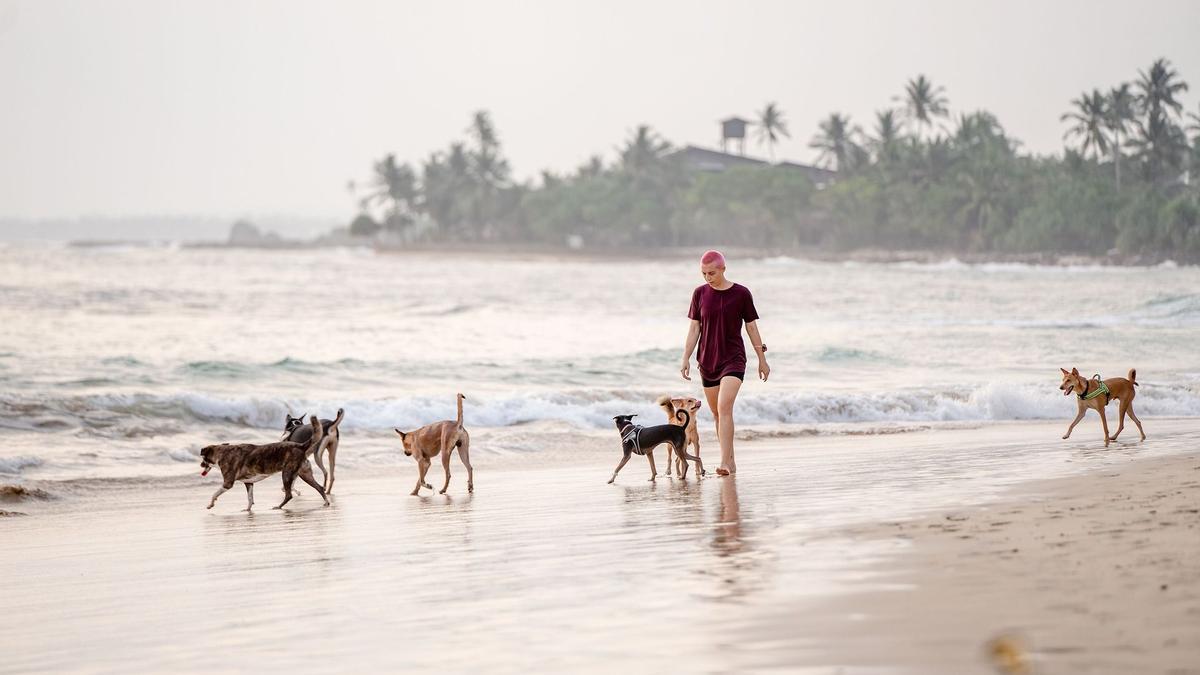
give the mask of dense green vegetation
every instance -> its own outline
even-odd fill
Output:
[[[1185,113],[1179,99],[1188,86],[1166,60],[1160,59],[1131,82],[1081,93],[1063,116],[1066,146],[1061,156],[1038,157],[1023,153],[994,116],[986,111],[952,112],[946,93],[923,75],[909,81],[895,105],[878,111],[867,132],[847,116],[835,112],[823,121],[811,142],[822,164],[838,172],[836,181],[816,187],[804,172],[782,166],[745,166],[718,173],[692,171],[669,156],[673,146],[643,125],[623,143],[613,163],[595,156],[569,175],[544,172],[536,184],[515,183],[488,113],[476,112],[464,140],[412,166],[389,155],[375,164],[370,186],[353,190],[361,209],[351,228],[358,235],[382,234],[401,241],[505,241],[562,245],[570,241],[592,247],[737,245],[781,249],[809,246],[837,249],[880,247],[966,252],[1042,252],[1102,255],[1111,252],[1200,261],[1200,113]],[[775,142],[789,134],[783,112],[772,102],[758,114],[756,136],[773,157]]]

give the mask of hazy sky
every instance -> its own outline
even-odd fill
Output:
[[[1156,58],[1165,55],[1192,87],[1184,99],[1194,112],[1200,90],[1200,2],[829,2],[606,1],[602,2],[233,2],[0,0],[0,216],[48,217],[166,213],[220,215],[290,214],[349,217],[355,209],[345,183],[368,178],[372,160],[390,152],[415,161],[463,136],[473,109],[490,109],[517,177],[573,168],[597,152],[611,160],[615,147],[636,124],[648,123],[673,142],[716,146],[719,118],[734,114],[749,117],[771,100],[783,108],[793,136],[776,150],[781,159],[812,160],[808,145],[822,117],[839,110],[869,128],[874,111],[893,104],[906,79],[922,72],[946,89],[953,112],[990,109],[1027,150],[1060,152],[1064,127],[1058,118],[1081,91],[1134,78]]]

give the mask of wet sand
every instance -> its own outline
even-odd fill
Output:
[[[5,607],[0,617],[0,671],[161,672],[415,670],[510,672],[986,672],[979,644],[997,632],[1012,629],[1061,663],[1088,663],[1095,669],[1044,672],[1125,672],[1145,654],[1116,648],[1178,641],[1163,652],[1200,662],[1197,602],[1196,496],[1184,482],[1198,480],[1195,420],[1146,420],[1151,441],[1104,447],[1090,438],[1059,442],[1060,424],[1007,424],[891,435],[761,439],[740,445],[738,478],[648,482],[645,461],[630,461],[615,485],[606,485],[618,452],[537,466],[537,456],[494,458],[475,452],[476,494],[465,494],[465,472],[455,463],[449,495],[410,496],[415,467],[340,473],[333,508],[306,491],[282,512],[269,509],[279,493],[275,479],[258,485],[256,513],[245,514],[242,488],[226,493],[211,512],[203,508],[216,485],[215,477],[116,481],[4,507],[30,516],[0,519],[0,572]],[[1119,622],[1110,616],[1123,608],[1145,620]],[[1028,484],[1045,475],[1068,475],[1060,483]],[[1128,631],[1116,638],[1090,624]],[[1125,585],[1154,583],[1153,593]],[[949,629],[923,623],[931,615]]]
[[[767,663],[852,666],[851,672],[885,666],[911,673],[987,673],[1003,663],[998,672],[1151,674],[1180,675],[1200,673],[1200,451],[1172,457],[1141,459],[1081,476],[1034,483],[1004,501],[972,508],[948,509],[918,520],[886,521],[832,531],[832,540],[901,542],[906,550],[871,569],[877,589],[800,606],[758,626],[785,641],[789,635],[822,634],[821,650],[798,650]]]

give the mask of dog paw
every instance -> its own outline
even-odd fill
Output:
[[[1069,438],[1069,434],[1065,435],[1064,435],[1060,438],[1064,439],[1064,440]]]
[[[205,508],[210,510],[215,506],[214,504],[210,504]]]
[[[606,482],[608,483],[606,484],[610,484],[614,483],[615,479],[615,477]]]

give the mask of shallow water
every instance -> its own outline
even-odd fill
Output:
[[[338,406],[347,408],[345,432],[364,441],[342,445],[346,466],[395,466],[401,461],[388,433],[452,415],[456,390],[468,394],[467,419],[479,454],[543,453],[580,436],[597,446],[608,442],[612,415],[633,412],[658,420],[654,399],[662,393],[700,395],[699,382],[683,382],[676,373],[691,290],[701,282],[693,262],[457,257],[442,254],[378,255],[365,250],[253,251],[151,247],[72,248],[45,244],[7,244],[0,254],[0,481],[181,474],[190,471],[198,447],[211,441],[271,441],[288,410],[332,416]],[[743,429],[832,434],[914,427],[931,422],[1070,418],[1075,406],[1056,391],[1059,365],[1112,376],[1139,370],[1138,410],[1142,416],[1200,416],[1200,269],[1185,267],[1122,268],[824,263],[779,259],[734,261],[728,275],[754,291],[773,371],[770,383],[748,382],[739,400],[738,419]]]
[[[245,514],[241,489],[226,493],[211,512],[203,508],[218,480],[80,482],[69,496],[24,505],[32,515],[0,523],[0,579],[4,579],[5,612],[0,613],[1,672],[60,670],[147,672],[439,669],[448,672],[613,672],[736,672],[791,663],[798,649],[820,652],[820,636],[791,634],[782,626],[758,636],[763,617],[798,611],[834,593],[889,587],[876,565],[908,544],[830,539],[829,530],[852,522],[900,520],[931,509],[955,510],[1002,494],[1014,483],[1093,470],[1114,470],[1133,459],[1195,450],[1196,424],[1191,420],[1158,420],[1147,443],[1119,443],[1104,450],[1092,421],[1072,441],[1057,440],[1058,424],[998,423],[981,428],[875,436],[816,436],[744,446],[737,479],[647,480],[647,464],[636,457],[611,486],[605,483],[617,454],[548,467],[514,459],[495,467],[476,459],[476,493],[466,495],[462,470],[455,461],[449,495],[409,497],[413,471],[349,471],[341,478],[334,506],[325,509],[308,489],[283,512],[268,509],[279,494],[276,481],[260,483],[255,514]],[[440,487],[441,468],[434,466],[430,481]]]

